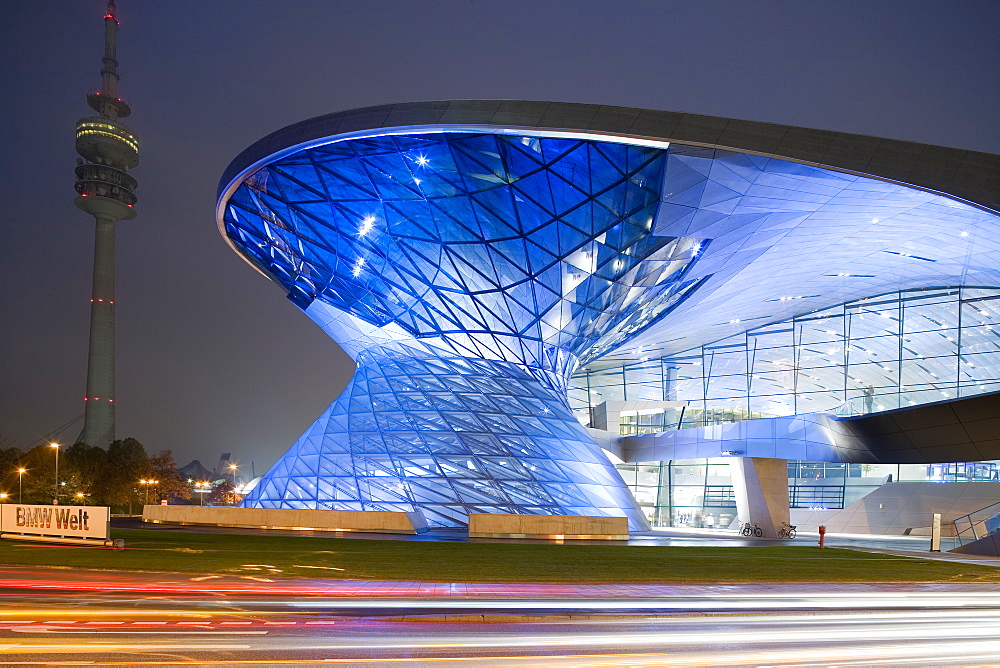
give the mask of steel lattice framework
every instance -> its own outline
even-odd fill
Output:
[[[612,465],[568,409],[566,383],[577,365],[613,349],[667,313],[700,285],[684,277],[705,242],[650,233],[662,189],[666,152],[661,148],[590,140],[480,133],[436,133],[371,137],[316,146],[276,160],[248,175],[228,200],[225,218],[227,235],[247,258],[288,289],[289,296],[355,357],[360,367],[350,386],[245,500],[246,505],[423,511],[432,525],[460,524],[468,512],[629,515],[636,527],[645,524]]]

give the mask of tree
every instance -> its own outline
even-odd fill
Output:
[[[33,504],[50,504],[54,496],[55,490],[55,453],[52,447],[46,444],[36,446],[25,452],[21,460],[21,465],[28,470],[23,477],[23,497],[24,503]]]
[[[237,500],[237,496],[235,492],[235,488],[230,481],[223,479],[214,486],[206,501],[210,505],[235,505]]]
[[[190,498],[190,489],[182,482],[170,450],[163,450],[150,459],[142,443],[133,438],[115,440],[107,450],[80,442],[59,450],[59,489],[62,503],[79,503],[78,493],[85,495],[82,499],[89,504],[106,505],[120,511],[140,505],[155,492],[166,498]],[[17,469],[24,466],[27,470],[23,477],[23,498],[25,503],[50,504],[55,490],[55,450],[48,444],[38,445],[24,452],[15,447],[2,447],[5,442],[0,436],[0,492],[17,493]],[[151,490],[139,483],[147,478],[159,481]]]
[[[91,502],[103,502],[101,498],[93,496],[98,487],[97,483],[105,476],[108,468],[108,452],[101,448],[78,442],[66,449],[62,456],[60,475],[67,484],[64,491],[70,496],[70,501],[76,502],[76,493],[81,493],[90,498]]]
[[[142,444],[134,438],[127,438],[113,441],[107,450],[106,465],[100,478],[94,482],[95,498],[105,504],[122,508],[128,507],[137,502],[141,504],[145,490],[140,490],[139,480],[151,477],[151,470],[148,456]]]
[[[182,480],[176,468],[171,449],[161,451],[149,460],[150,476],[158,482],[154,488],[157,493],[157,498],[176,499],[189,499],[191,495],[190,487]]]
[[[24,457],[24,453],[18,448],[10,445],[10,441],[0,435],[0,491],[6,492],[12,494],[17,494],[18,476],[17,469],[21,467]],[[16,495],[11,497],[16,499]]]

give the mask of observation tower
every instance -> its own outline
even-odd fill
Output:
[[[132,131],[119,120],[131,114],[130,107],[119,97],[116,46],[118,23],[114,1],[109,0],[104,18],[105,28],[105,47],[101,72],[102,81],[100,90],[87,95],[87,103],[98,114],[80,119],[76,125],[76,151],[80,156],[76,170],[76,206],[94,217],[96,226],[87,383],[85,401],[85,424],[80,440],[92,446],[106,447],[115,439],[115,357],[114,340],[115,318],[115,225],[117,221],[134,219],[137,181],[126,172],[138,165],[138,140]]]

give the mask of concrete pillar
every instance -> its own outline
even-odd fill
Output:
[[[737,506],[739,521],[754,523],[761,527],[765,538],[777,538],[777,533],[783,522],[790,522],[787,460],[783,459],[748,457],[731,458],[730,466]]]
[[[667,367],[662,370],[663,376],[663,400],[668,401],[676,401],[677,397],[676,384],[677,368],[671,367]]]

